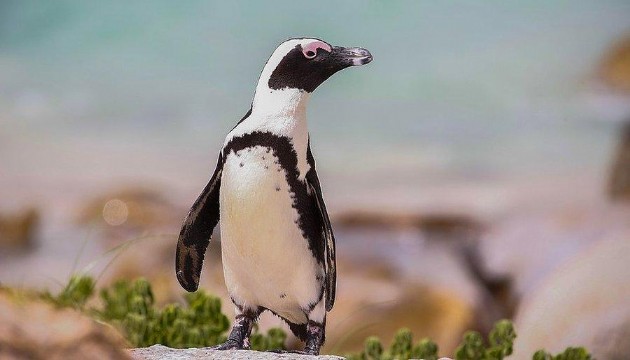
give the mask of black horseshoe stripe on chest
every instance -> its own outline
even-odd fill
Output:
[[[232,152],[236,153],[246,148],[258,146],[270,148],[273,153],[279,160],[280,166],[284,169],[286,174],[285,178],[290,190],[292,201],[291,206],[297,211],[298,215],[297,225],[301,231],[303,236],[308,242],[309,248],[318,263],[324,264],[325,260],[325,245],[321,235],[322,221],[316,204],[308,193],[307,184],[299,179],[298,162],[297,154],[289,138],[266,132],[255,131],[251,133],[246,134],[233,138],[226,145],[223,150],[224,162],[228,154]]]

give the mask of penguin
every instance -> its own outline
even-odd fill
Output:
[[[205,253],[215,226],[221,221],[222,260],[225,282],[236,312],[233,326],[226,342],[215,347],[220,350],[249,348],[249,339],[253,325],[263,311],[268,310],[287,322],[292,332],[306,344],[303,353],[318,355],[325,338],[326,313],[334,307],[336,286],[336,266],[335,239],[316,170],[307,128],[306,109],[311,93],[332,75],[345,68],[367,64],[373,59],[367,49],[333,46],[317,38],[294,38],[281,43],[267,61],[261,73],[250,109],[226,137],[212,177],[192,206],[182,225],[176,249],[176,276],[182,287],[189,292],[197,290]]]

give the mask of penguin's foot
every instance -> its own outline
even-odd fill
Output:
[[[226,342],[211,348],[217,350],[224,350],[247,349],[251,348],[249,340],[252,329],[253,323],[256,318],[257,314],[249,314],[241,313],[236,316],[233,327]]]
[[[308,321],[307,328],[307,339],[305,348],[303,353],[309,355],[319,355],[320,349],[324,342],[325,338],[325,334],[324,325],[311,320]]]

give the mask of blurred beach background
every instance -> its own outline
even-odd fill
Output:
[[[174,274],[174,247],[182,218],[211,175],[225,135],[248,110],[259,73],[275,46],[289,37],[318,37],[334,45],[366,47],[375,58],[367,67],[348,69],[334,76],[313,94],[308,112],[312,146],[338,242],[339,279],[338,304],[329,316],[327,351],[340,353],[360,347],[365,336],[376,334],[387,340],[402,326],[410,327],[418,337],[430,336],[449,352],[468,328],[484,330],[501,317],[515,318],[518,333],[515,360],[541,347],[556,351],[572,345],[587,345],[603,359],[630,352],[626,339],[630,331],[630,212],[628,187],[611,191],[611,177],[621,173],[630,184],[630,146],[623,154],[623,132],[630,121],[629,63],[630,5],[629,1],[425,2],[407,1],[233,2],[14,1],[0,0],[0,284],[56,289],[74,272],[101,274],[100,285],[122,277],[145,276],[155,283],[157,299],[164,302],[182,299]],[[219,237],[217,231],[202,278],[205,287],[226,299],[220,263]],[[263,317],[263,326],[277,326],[281,322],[270,315]],[[224,310],[231,316],[231,305],[224,301]]]

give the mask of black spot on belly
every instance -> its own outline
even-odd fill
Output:
[[[287,296],[286,295],[285,293],[281,293],[280,296],[281,299],[283,299]]]
[[[275,189],[278,193],[280,191],[280,187],[276,186]]]
[[[239,165],[241,167],[245,166],[243,165],[245,164],[241,162]]]

